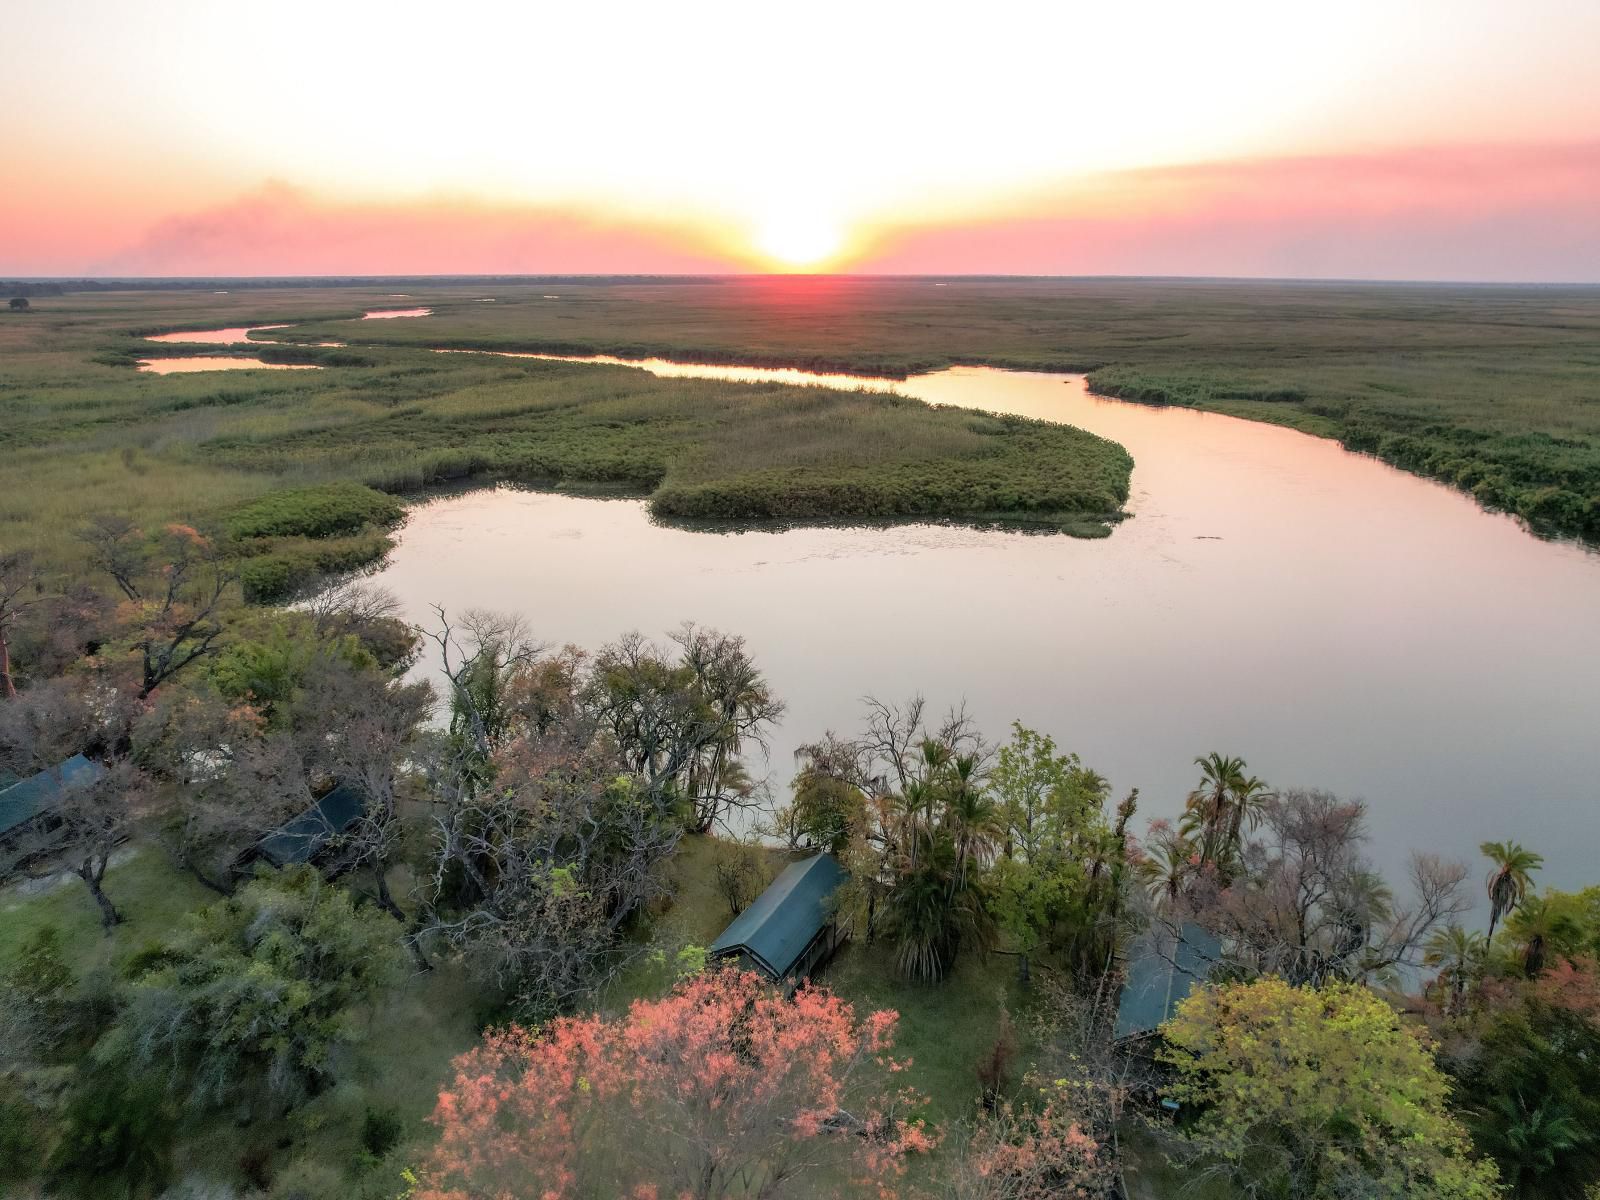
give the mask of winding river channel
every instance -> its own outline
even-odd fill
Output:
[[[920,691],[937,708],[964,701],[993,737],[1015,719],[1051,733],[1122,790],[1140,787],[1145,816],[1174,816],[1195,779],[1194,756],[1213,749],[1245,756],[1252,770],[1277,785],[1319,786],[1368,800],[1378,865],[1396,878],[1411,847],[1476,861],[1479,841],[1512,837],[1546,854],[1545,881],[1575,886],[1592,876],[1600,806],[1600,557],[1574,546],[1544,542],[1459,494],[1295,431],[1191,410],[1151,408],[1090,396],[1081,377],[961,368],[881,386],[926,400],[1068,422],[1122,442],[1136,459],[1129,519],[1104,541],[938,525],[703,533],[655,525],[640,501],[586,499],[498,487],[416,506],[379,581],[396,592],[411,620],[428,620],[430,604],[523,611],[540,637],[594,647],[630,628],[659,635],[688,619],[744,635],[789,711],[771,741],[767,770],[779,796],[792,773],[793,747],[829,728],[854,729],[865,694],[896,700]],[[768,379],[774,372],[668,364],[671,372]]]
[[[631,364],[657,373],[881,388],[933,402],[1068,422],[1122,443],[1135,458],[1129,518],[1104,540],[934,524],[706,533],[654,524],[642,502],[490,488],[417,504],[376,580],[397,594],[409,619],[427,623],[432,605],[522,611],[539,638],[593,648],[631,628],[660,636],[688,619],[743,635],[788,709],[764,764],[775,794],[785,794],[795,746],[827,729],[856,729],[865,694],[896,700],[921,692],[935,709],[964,702],[993,738],[1015,719],[1047,732],[1111,779],[1118,794],[1139,787],[1143,817],[1175,816],[1196,777],[1193,757],[1212,750],[1245,756],[1252,771],[1278,786],[1317,786],[1369,801],[1374,859],[1396,883],[1412,847],[1479,862],[1478,842],[1512,837],[1547,857],[1541,882],[1575,887],[1591,879],[1600,830],[1600,556],[1573,545],[1543,541],[1458,493],[1298,432],[1200,411],[1144,406],[1090,396],[1082,376],[958,368],[899,382],[655,361]]]

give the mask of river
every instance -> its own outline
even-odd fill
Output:
[[[827,729],[856,729],[865,694],[898,700],[920,691],[935,709],[964,702],[995,739],[1016,719],[1049,733],[1111,779],[1118,794],[1138,786],[1143,817],[1174,816],[1197,777],[1193,757],[1212,750],[1245,756],[1252,771],[1278,786],[1317,786],[1368,800],[1375,861],[1398,885],[1408,847],[1459,856],[1479,868],[1478,842],[1513,838],[1546,855],[1542,882],[1572,887],[1592,880],[1600,784],[1600,557],[1577,546],[1536,540],[1509,517],[1483,512],[1468,497],[1298,432],[1208,413],[1094,398],[1080,376],[959,368],[898,382],[826,378],[952,404],[1068,422],[1123,443],[1135,458],[1129,519],[1103,540],[932,524],[704,533],[653,524],[642,503],[493,488],[416,505],[377,581],[398,594],[408,619],[426,623],[431,604],[522,611],[539,637],[593,648],[631,628],[659,636],[687,619],[743,635],[788,709],[765,766],[775,792],[785,793],[795,746]],[[652,363],[658,372],[793,381],[804,373]]]

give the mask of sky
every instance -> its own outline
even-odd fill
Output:
[[[224,0],[0,0],[0,276],[815,271],[890,273],[1145,274],[1600,282],[1600,0],[1412,0],[976,3],[590,3],[289,0],[249,6]]]

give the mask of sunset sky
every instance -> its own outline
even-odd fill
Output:
[[[910,273],[1153,274],[1600,281],[1600,1],[1586,0],[1343,0],[1339,3],[867,3],[407,3],[1,0],[0,275],[540,273],[813,270]]]

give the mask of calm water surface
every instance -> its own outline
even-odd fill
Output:
[[[291,364],[266,362],[261,359],[224,356],[183,356],[175,357],[139,360],[137,366],[140,371],[161,375],[224,370],[314,370],[322,368],[315,364]]]
[[[430,604],[523,611],[540,638],[594,647],[631,628],[658,635],[689,619],[744,635],[790,711],[771,742],[770,780],[781,794],[791,775],[793,747],[825,729],[856,729],[864,694],[899,699],[920,691],[938,708],[964,700],[993,737],[1015,718],[1050,733],[1123,790],[1139,786],[1143,816],[1175,815],[1195,777],[1192,757],[1213,749],[1245,756],[1252,770],[1278,785],[1316,785],[1369,800],[1379,865],[1396,874],[1410,846],[1476,861],[1479,841],[1515,837],[1547,856],[1546,881],[1570,886],[1592,879],[1600,792],[1600,558],[1573,546],[1542,542],[1455,493],[1303,434],[1217,415],[1092,398],[1080,377],[959,368],[884,387],[932,401],[1067,421],[1122,442],[1136,459],[1130,518],[1105,540],[924,525],[707,534],[653,525],[641,503],[494,489],[434,501],[415,508],[379,581],[399,594],[409,619],[427,622]],[[672,368],[725,377],[728,369]]]
[[[164,343],[185,343],[228,344],[243,343],[253,341],[248,335],[254,330],[268,330],[288,328],[288,325],[277,324],[246,327],[235,327],[204,331],[185,331],[150,336],[145,340]]]

